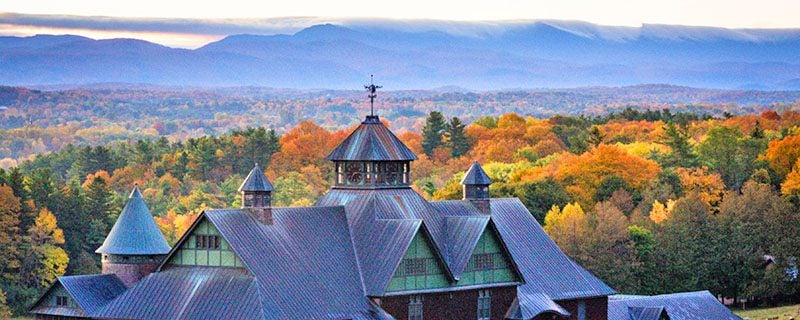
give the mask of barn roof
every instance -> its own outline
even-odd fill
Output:
[[[246,267],[242,269],[173,266],[165,265],[161,269],[142,280],[105,310],[103,315],[112,318],[193,319],[201,315],[208,318],[262,319],[382,319],[386,317],[365,295],[343,207],[307,207],[303,208],[272,208],[273,224],[263,224],[254,219],[247,209],[206,210],[198,219],[207,219],[228,243]]]
[[[409,161],[418,160],[417,156],[396,137],[380,120],[377,116],[367,116],[366,120],[361,123],[348,137],[327,156],[326,160],[337,161]]]
[[[488,185],[492,183],[492,182],[487,173],[485,172],[477,161],[475,160],[464,176],[459,184],[466,185]]]
[[[608,320],[631,320],[630,316],[632,308],[636,312],[640,312],[635,308],[664,308],[671,320],[693,320],[697,319],[712,320],[741,320],[741,318],[733,313],[727,307],[722,304],[708,291],[699,291],[695,292],[691,292],[668,294],[652,296],[613,296],[609,297],[608,309]]]
[[[628,307],[628,312],[631,320],[660,320],[662,315],[668,315],[668,314],[663,306],[658,306],[656,307]]]
[[[137,186],[135,186],[132,191],[126,204],[114,225],[103,243],[96,251],[96,253],[126,255],[157,255],[169,253],[170,248],[160,229],[156,224]]]
[[[525,284],[519,287],[519,292],[526,294],[544,293],[554,300],[558,300],[605,296],[616,293],[610,287],[567,257],[547,234],[518,198],[514,198],[490,199],[491,217],[504,243],[525,280]]]
[[[243,182],[238,189],[239,192],[246,191],[274,191],[273,187],[258,164],[256,163],[253,169],[249,173]]]
[[[53,307],[41,306],[40,301],[49,294],[44,294],[34,305],[30,312],[34,314],[42,314],[79,317],[82,316],[94,316],[100,310],[115,298],[123,293],[127,288],[117,276],[112,274],[103,274],[101,275],[84,275],[59,277],[48,291],[48,293],[57,286],[62,286],[69,294],[81,310]]]

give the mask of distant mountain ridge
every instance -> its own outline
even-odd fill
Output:
[[[638,28],[602,26],[583,22],[549,21],[495,25],[459,23],[442,27],[363,22],[341,25],[325,24],[308,27],[292,35],[233,35],[193,50],[172,48],[136,39],[94,40],[77,36],[0,37],[0,83],[7,85],[47,85],[103,83],[146,83],[177,86],[266,86],[280,88],[352,88],[374,73],[382,84],[395,89],[432,88],[451,86],[482,90],[525,88],[600,86],[621,86],[654,83],[710,88],[778,90],[800,90],[800,29],[731,29],[658,25],[644,25]]]

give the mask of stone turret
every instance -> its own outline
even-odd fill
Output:
[[[135,186],[132,191],[126,204],[104,242],[95,252],[101,254],[102,274],[116,274],[127,286],[131,286],[157,269],[165,256],[171,249],[159,228],[156,224],[137,186]]]
[[[490,214],[490,200],[489,187],[492,182],[486,173],[476,160],[466,173],[464,177],[461,181],[463,188],[463,199],[469,201],[484,214]]]
[[[258,164],[255,165],[241,185],[238,190],[241,194],[242,208],[248,209],[258,221],[264,224],[272,224],[271,200],[274,189],[273,187]]]

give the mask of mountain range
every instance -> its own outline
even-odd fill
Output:
[[[554,88],[592,86],[620,86],[656,83],[708,88],[776,90],[800,90],[800,29],[731,29],[662,25],[644,25],[640,27],[617,27],[565,21],[518,22],[500,26],[477,22],[440,27],[418,23],[383,23],[379,21],[363,21],[359,23],[314,25],[290,35],[232,35],[195,49],[173,48],[137,39],[96,40],[75,35],[39,35],[28,37],[0,37],[0,84],[20,86],[114,83],[134,83],[179,86],[263,86],[281,88],[353,88],[365,83],[373,73],[380,84],[393,89],[456,87],[478,90],[521,88]]]

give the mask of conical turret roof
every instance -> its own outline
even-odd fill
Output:
[[[336,161],[412,161],[418,159],[416,155],[406,146],[379,120],[378,116],[367,116],[366,120],[338,146],[328,155],[327,160]]]
[[[97,253],[124,255],[155,255],[166,254],[170,251],[170,247],[167,242],[145,203],[141,193],[136,185],[131,193],[125,206],[101,247],[96,250]]]
[[[274,190],[273,187],[258,164],[256,163],[254,167],[250,172],[238,189],[239,192],[246,191],[268,191],[270,192]]]
[[[492,183],[491,179],[489,177],[476,160],[470,168],[469,168],[461,182],[462,185],[488,185]]]

